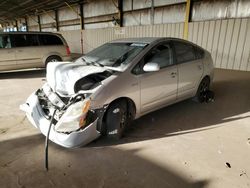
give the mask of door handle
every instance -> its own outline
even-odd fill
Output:
[[[202,70],[202,65],[199,65],[197,66],[199,70]]]
[[[175,77],[177,73],[176,72],[172,72],[171,75],[172,79],[173,78]]]
[[[17,52],[22,52],[24,50],[17,50]]]
[[[132,83],[131,85],[132,87],[137,86],[138,86],[138,82],[136,83]]]

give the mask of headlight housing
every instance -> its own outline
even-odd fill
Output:
[[[80,128],[84,128],[82,127],[86,126],[86,117],[90,107],[90,99],[85,99],[84,101],[80,101],[74,104],[70,105],[66,111],[62,116],[58,122],[55,126],[55,130],[58,132],[70,132],[78,130]]]

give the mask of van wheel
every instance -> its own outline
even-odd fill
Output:
[[[121,138],[129,122],[127,102],[126,100],[120,100],[110,104],[108,109],[106,113],[105,121],[106,129],[106,133],[107,137],[113,139],[117,140]]]
[[[194,99],[195,99],[195,101],[202,103],[205,101],[206,90],[207,92],[209,89],[210,84],[210,80],[209,77],[204,77],[206,78],[203,78],[198,88],[196,95]]]
[[[46,65],[50,62],[55,62],[62,61],[61,57],[57,56],[50,56],[46,59],[45,66],[46,67],[48,66]]]

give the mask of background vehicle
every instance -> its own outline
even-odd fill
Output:
[[[8,33],[0,33],[0,71],[4,71],[20,69],[31,68],[36,68],[45,67],[49,61],[66,61],[70,60],[70,51],[68,46],[64,38],[60,34],[43,32],[10,32]]]
[[[183,40],[171,38],[138,38],[134,39],[121,39],[107,43],[97,48],[81,57],[73,63],[69,63],[57,62],[48,64],[47,73],[47,83],[40,89],[31,95],[25,104],[21,106],[34,126],[39,128],[43,134],[47,133],[50,122],[55,121],[52,131],[51,140],[65,147],[75,147],[86,144],[93,140],[102,134],[114,138],[120,138],[126,128],[132,120],[148,113],[177,102],[188,98],[195,97],[199,102],[203,102],[205,93],[209,88],[213,79],[213,63],[210,53],[196,45]]]

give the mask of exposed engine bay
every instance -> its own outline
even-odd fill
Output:
[[[76,93],[82,90],[88,90],[93,89],[98,86],[101,85],[101,81],[102,81],[112,75],[112,72],[107,70],[108,71],[106,71],[99,73],[92,74],[88,75],[85,77],[80,79],[75,83],[74,88],[74,92]]]
[[[101,82],[107,78],[112,75],[112,71],[108,70],[102,72],[90,74],[82,78],[75,82],[74,86],[74,90],[75,94],[70,95],[66,96],[59,93],[54,92],[48,83],[44,84],[42,88],[37,90],[35,94],[37,95],[39,103],[47,120],[51,120],[54,110],[57,109],[57,110],[53,118],[53,123],[57,132],[68,134],[73,131],[77,131],[87,126],[97,118],[96,111],[90,109],[90,95],[96,91],[102,84]],[[69,121],[65,116],[74,117],[70,119],[70,123],[66,123]],[[76,123],[72,123],[73,120]]]

